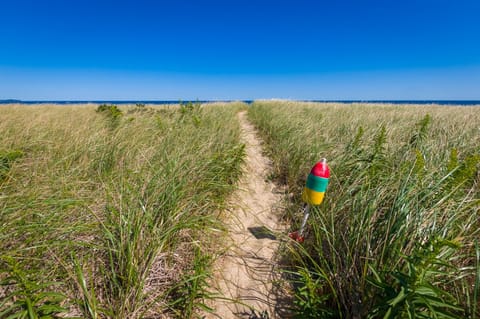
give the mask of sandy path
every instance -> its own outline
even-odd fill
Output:
[[[273,210],[281,204],[281,194],[275,192],[273,183],[266,181],[269,168],[269,160],[262,155],[262,149],[254,127],[247,121],[246,112],[240,112],[238,116],[242,130],[242,139],[246,146],[246,160],[243,177],[241,178],[238,191],[232,197],[233,208],[231,212],[227,212],[226,219],[231,245],[216,264],[215,273],[219,295],[231,300],[217,300],[213,306],[216,310],[215,314],[209,314],[204,318],[249,318],[252,309],[258,312],[267,311],[269,319],[285,317],[277,313],[282,311],[282,303],[277,296],[278,286],[280,275],[275,262],[275,253],[280,242],[277,237],[284,236],[284,232]]]

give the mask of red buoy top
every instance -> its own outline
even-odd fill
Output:
[[[318,177],[329,178],[330,174],[329,168],[328,166],[325,158],[323,158],[319,162],[315,164],[311,171],[311,174]]]

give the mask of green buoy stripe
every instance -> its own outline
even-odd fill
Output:
[[[319,192],[325,192],[328,184],[329,179],[325,178],[316,176],[310,173],[307,178],[306,187],[314,191]]]

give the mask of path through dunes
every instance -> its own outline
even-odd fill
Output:
[[[216,310],[214,314],[210,314],[205,318],[249,318],[253,308],[257,313],[267,311],[269,318],[285,318],[285,314],[279,315],[283,310],[281,301],[278,296],[282,288],[278,286],[281,281],[280,274],[275,259],[275,254],[278,248],[280,236],[284,236],[284,232],[278,220],[274,211],[281,204],[281,194],[275,192],[273,183],[267,181],[267,176],[269,169],[269,160],[263,156],[261,146],[254,127],[247,121],[246,112],[240,112],[238,116],[242,129],[242,138],[246,146],[246,161],[244,169],[244,174],[240,181],[239,190],[232,196],[232,211],[225,216],[231,242],[224,256],[217,262],[214,275],[218,286],[219,292],[226,300],[217,300],[213,306]]]

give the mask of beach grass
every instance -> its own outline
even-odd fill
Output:
[[[32,318],[51,316],[94,318],[152,318],[165,317],[194,318],[198,309],[206,309],[205,300],[209,298],[206,287],[212,255],[213,239],[223,227],[219,217],[228,195],[232,192],[241,173],[240,166],[244,157],[244,146],[239,141],[239,128],[235,114],[246,106],[240,103],[206,105],[190,104],[163,106],[31,105],[3,105],[0,116],[0,318],[17,315]]]
[[[480,114],[477,107],[455,107],[451,106],[278,102],[258,101],[249,110],[249,117],[259,129],[266,143],[267,151],[273,162],[272,179],[287,186],[287,208],[284,218],[292,223],[292,230],[298,229],[301,218],[301,196],[306,177],[311,167],[323,157],[328,159],[331,175],[325,201],[319,207],[313,207],[304,244],[290,243],[282,253],[285,258],[285,270],[295,287],[295,310],[299,318],[477,318],[480,314],[480,249]]]

